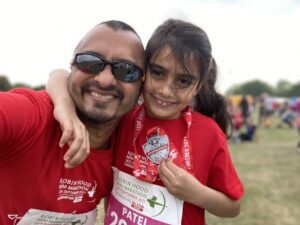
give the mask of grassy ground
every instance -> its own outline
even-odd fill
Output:
[[[250,143],[234,144],[230,144],[231,151],[233,160],[246,189],[246,194],[242,202],[242,208],[241,213],[237,218],[231,219],[223,219],[217,218],[207,213],[207,221],[209,225],[289,225],[299,225],[300,221],[300,154],[296,150],[298,135],[296,130],[287,128],[280,129],[270,128],[259,128],[257,135],[257,141]]]
[[[226,219],[218,218],[207,213],[207,225],[300,225],[300,154],[296,150],[298,135],[295,129],[284,128],[280,129],[270,128],[259,128],[257,132],[256,142],[235,144],[229,143],[233,160],[240,176],[244,184],[246,192],[242,202],[242,208],[241,213],[238,217]],[[98,225],[102,224],[103,213],[102,210],[103,206],[100,204],[99,221]]]

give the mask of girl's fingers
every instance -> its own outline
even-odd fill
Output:
[[[68,142],[69,146],[69,148],[66,153],[64,157],[64,160],[67,161],[71,159],[82,147],[83,139],[81,139],[76,138],[76,139],[72,140],[74,141]]]
[[[168,183],[171,183],[174,178],[175,180],[175,177],[171,170],[168,167],[166,163],[166,160],[163,160],[160,164],[159,168],[158,169],[159,174],[161,178],[161,180],[163,176],[163,179],[168,180]]]
[[[172,159],[168,158],[165,160],[165,162],[166,166],[171,173],[175,176],[177,176],[179,172],[179,170],[180,168],[173,163]]]
[[[62,132],[63,130],[62,136],[59,142],[59,147],[61,147],[61,148],[67,143],[73,140],[73,127],[70,125],[65,125],[67,126],[62,127]]]
[[[86,146],[81,148],[65,163],[65,167],[68,168],[72,168],[80,164],[86,159],[89,154],[89,149],[88,151]]]
[[[67,152],[64,157],[64,160],[67,161],[65,165],[68,168],[70,168],[78,165],[83,162],[90,152],[89,134],[88,133],[84,126],[79,125],[81,126],[77,126],[74,130],[73,139],[74,140],[69,143],[69,148]]]
[[[89,132],[85,131],[85,137],[86,137],[83,142],[82,142],[80,146],[76,147],[77,148],[69,159],[66,163],[65,166],[68,168],[72,168],[80,164],[86,159],[90,152],[90,146],[89,142],[88,133]]]

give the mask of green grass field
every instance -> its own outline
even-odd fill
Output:
[[[297,151],[296,145],[299,138],[296,130],[287,128],[278,129],[272,128],[258,128],[255,142],[234,144],[229,141],[231,155],[240,177],[244,184],[246,192],[242,202],[241,214],[235,218],[218,218],[207,213],[206,218],[208,225],[300,225],[300,155]],[[98,225],[102,224],[101,220],[103,216],[102,205],[100,205],[99,220]]]
[[[284,129],[268,128],[259,128],[255,142],[235,144],[229,143],[233,160],[235,164],[240,177],[244,184],[246,192],[242,202],[241,214],[235,218],[224,219],[215,217],[207,213],[207,225],[300,225],[300,153],[297,152],[297,147],[298,135],[296,129],[282,128]]]

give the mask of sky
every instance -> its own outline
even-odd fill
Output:
[[[213,55],[217,62],[219,70],[217,89],[221,92],[225,92],[230,86],[257,79],[275,86],[279,80],[286,80],[292,83],[300,81],[300,0],[154,0],[148,1],[136,0],[27,0],[0,0],[0,74],[8,77],[11,83],[20,82],[34,86],[46,83],[50,71],[56,68],[68,68],[75,47],[79,41],[92,27],[101,22],[112,19],[121,20],[133,26],[139,34],[145,45],[155,28],[166,19],[172,17],[186,20],[199,26],[206,31],[210,39],[213,50]]]

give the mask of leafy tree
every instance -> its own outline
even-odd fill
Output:
[[[20,83],[15,83],[13,86],[13,88],[17,88],[22,87],[30,88],[36,90],[41,90],[45,89],[45,85],[42,84],[37,86],[31,86],[27,84],[23,83],[18,82]]]
[[[240,86],[241,85],[234,85],[232,86],[226,91],[226,95],[230,95],[237,94],[241,93]]]
[[[45,89],[45,85],[42,84],[43,85],[36,86],[32,88],[35,90],[44,90]]]
[[[277,84],[275,88],[274,93],[275,95],[285,97],[289,97],[290,95],[290,93],[289,93],[292,87],[292,84],[289,82],[285,80],[280,80]]]
[[[43,90],[45,89],[45,85],[43,84],[36,86],[33,87],[27,84],[20,82],[16,82],[18,83],[11,84],[8,78],[4,75],[0,75],[0,91],[8,91],[14,88],[18,88],[22,87],[31,88],[35,90]]]
[[[31,88],[30,86],[24,83],[18,82],[16,83],[14,83],[12,88],[18,88],[22,87]]]
[[[289,95],[287,96],[296,96],[300,97],[300,82],[297,83],[293,85],[292,86],[289,91],[288,93]]]
[[[8,78],[4,75],[0,75],[0,91],[9,91],[12,87]]]
[[[270,93],[268,94],[273,94],[273,88],[268,84],[259,80],[254,80],[252,81],[246,82],[242,84],[238,85],[234,85],[232,88],[231,87],[227,93],[228,94],[236,94],[245,95],[249,94],[253,96],[258,96],[265,92]]]

